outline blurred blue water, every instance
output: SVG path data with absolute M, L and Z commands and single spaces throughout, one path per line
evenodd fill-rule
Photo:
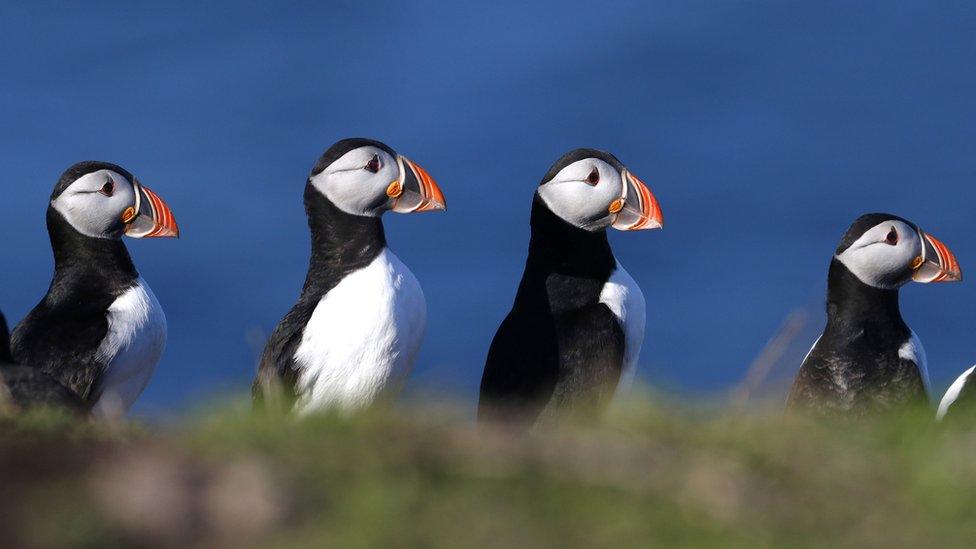
M 611 236 L 618 257 L 644 289 L 650 314 L 640 372 L 649 383 L 688 393 L 710 393 L 733 385 L 787 314 L 799 306 L 814 312 L 799 354 L 823 323 L 820 308 L 829 256 L 849 222 L 866 211 L 890 211 L 907 217 L 950 244 L 965 268 L 976 269 L 973 207 L 976 148 L 976 5 L 970 2 L 684 2 L 501 2 L 475 7 L 436 2 L 336 2 L 318 7 L 195 3 L 157 5 L 0 4 L 0 158 L 2 162 L 0 308 L 17 321 L 45 292 L 52 264 L 44 224 L 45 201 L 60 171 L 79 159 L 120 162 L 172 205 L 184 235 L 179 241 L 128 241 L 134 259 L 167 311 L 171 333 L 166 356 L 137 408 L 144 414 L 176 410 L 215 392 L 245 391 L 254 370 L 255 352 L 247 342 L 269 331 L 297 297 L 305 272 L 309 245 L 301 197 L 306 174 L 320 153 L 339 137 L 362 135 L 381 139 L 426 167 L 444 188 L 451 209 L 445 214 L 386 217 L 388 239 L 426 288 L 430 317 L 427 340 L 410 387 L 418 392 L 448 391 L 473 404 L 488 342 L 510 305 L 524 263 L 530 195 L 550 164 L 569 147 L 590 146 L 611 150 L 650 185 L 665 207 L 666 230 Z M 903 293 L 903 312 L 926 345 L 936 392 L 975 360 L 976 284 L 908 287 Z

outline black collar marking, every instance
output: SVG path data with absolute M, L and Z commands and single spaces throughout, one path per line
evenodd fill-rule
M 531 236 L 524 280 L 544 280 L 554 275 L 589 283 L 597 292 L 587 292 L 587 303 L 596 302 L 603 286 L 617 266 L 605 230 L 589 231 L 576 227 L 560 218 L 546 206 L 537 192 L 533 200 L 530 222 Z M 570 307 L 576 305 L 582 296 L 562 296 L 571 298 L 569 303 L 559 300 L 560 293 L 556 287 L 549 291 L 550 300 L 555 304 Z

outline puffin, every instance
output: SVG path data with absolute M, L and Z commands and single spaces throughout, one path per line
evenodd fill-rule
M 500 325 L 490 345 L 480 386 L 478 421 L 503 421 L 533 425 L 567 414 L 595 418 L 632 381 L 644 336 L 645 302 L 641 289 L 614 256 L 607 235 L 608 227 L 625 231 L 662 228 L 664 220 L 660 205 L 645 183 L 609 152 L 582 147 L 566 153 L 553 164 L 534 192 L 530 217 L 531 234 L 524 271 L 511 310 Z
M 311 256 L 302 291 L 296 303 L 273 330 L 261 358 L 252 391 L 256 406 L 300 415 L 325 410 L 356 411 L 396 395 L 418 356 L 426 325 L 426 299 L 417 278 L 388 247 L 381 216 L 388 211 L 406 214 L 447 209 L 445 198 L 437 183 L 422 167 L 381 142 L 366 138 L 344 138 L 327 149 L 314 165 L 304 187 L 304 204 L 311 236 Z
M 959 411 L 965 409 L 971 409 L 976 401 L 976 378 L 973 374 L 976 370 L 976 366 L 972 366 L 961 374 L 949 387 L 940 402 L 937 412 L 937 420 L 943 420 L 951 410 L 955 416 Z
M 861 417 L 878 413 L 897 412 L 911 407 L 927 405 L 929 385 L 925 351 L 919 339 L 903 319 L 899 307 L 899 289 L 911 281 L 926 283 L 959 281 L 963 277 L 957 259 L 945 244 L 913 223 L 895 215 L 873 212 L 858 218 L 845 233 L 832 258 L 828 272 L 826 307 L 827 318 L 826 327 L 803 361 L 787 398 L 787 409 L 834 417 Z
M 118 165 L 100 161 L 82 161 L 68 168 L 60 177 L 49 199 L 46 218 L 54 260 L 54 274 L 47 293 L 16 327 L 11 338 L 13 357 L 18 363 L 39 368 L 76 394 L 89 405 L 96 416 L 115 417 L 128 411 L 147 385 L 163 353 L 167 336 L 166 317 L 155 295 L 136 269 L 121 237 L 146 238 L 179 237 L 179 229 L 171 209 L 159 196 Z
M 60 383 L 50 375 L 35 367 L 19 365 L 14 362 L 10 347 L 8 327 L 4 315 L 0 311 L 0 404 L 4 411 L 18 411 L 36 407 L 61 409 L 75 414 L 84 415 L 88 413 L 89 407 L 78 395 Z

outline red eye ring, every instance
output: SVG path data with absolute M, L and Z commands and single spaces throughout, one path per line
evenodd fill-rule
M 115 188 L 114 181 L 110 179 L 106 181 L 98 192 L 110 198 L 114 193 Z
M 372 173 L 377 173 L 380 168 L 380 162 L 377 154 L 374 154 L 373 156 L 367 163 L 364 167 L 364 169 Z
M 897 230 L 892 226 L 884 241 L 890 245 L 897 245 L 899 241 L 899 236 Z
M 595 185 L 599 183 L 600 179 L 600 175 L 598 169 L 594 167 L 593 169 L 587 177 L 586 182 L 591 185 Z

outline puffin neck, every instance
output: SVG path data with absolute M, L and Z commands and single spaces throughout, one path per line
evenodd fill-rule
M 84 235 L 72 227 L 54 208 L 49 206 L 47 213 L 47 223 L 55 264 L 55 270 L 52 287 L 65 287 L 71 289 L 73 285 L 82 284 L 88 287 L 95 287 L 119 295 L 129 288 L 139 275 L 125 247 L 120 238 L 97 238 Z
M 898 290 L 874 288 L 862 282 L 835 257 L 831 263 L 828 276 L 827 303 L 828 324 L 837 321 L 847 325 L 862 325 L 867 323 L 904 324 L 900 311 Z
M 530 266 L 548 271 L 594 278 L 606 277 L 615 269 L 616 263 L 605 230 L 592 232 L 574 226 L 560 218 L 549 209 L 537 194 L 533 202 L 530 223 L 532 232 L 529 247 L 528 262 Z
M 381 219 L 377 217 L 361 216 L 353 215 L 342 211 L 311 185 L 307 183 L 304 197 L 311 237 L 311 256 L 309 269 L 302 294 L 312 293 L 323 294 L 336 285 L 346 274 L 366 266 L 375 259 L 386 246 L 385 235 Z

